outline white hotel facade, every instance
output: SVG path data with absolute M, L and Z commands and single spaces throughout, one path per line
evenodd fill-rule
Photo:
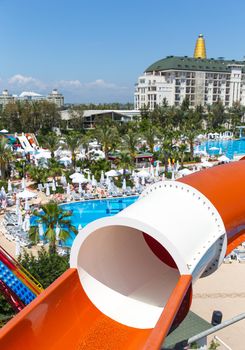
M 185 98 L 188 98 L 191 106 L 203 105 L 201 106 L 210 105 L 219 100 L 227 107 L 231 107 L 236 102 L 240 102 L 241 105 L 245 106 L 245 61 L 240 61 L 219 59 L 195 58 L 185 56 L 183 57 L 169 56 L 154 63 L 146 69 L 143 75 L 139 77 L 135 86 L 134 101 L 134 106 L 137 111 L 147 105 L 151 111 L 158 105 L 161 105 L 165 98 L 170 106 L 179 106 Z

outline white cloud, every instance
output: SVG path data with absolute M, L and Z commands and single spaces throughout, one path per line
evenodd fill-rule
M 62 80 L 57 83 L 58 88 L 59 87 L 64 88 L 78 88 L 82 87 L 82 83 L 78 80 Z
M 101 79 L 96 79 L 95 81 L 83 84 L 88 88 L 94 88 L 111 89 L 115 90 L 122 89 L 126 89 L 126 87 L 120 86 L 117 85 L 113 83 L 107 82 L 105 80 Z
M 35 78 L 29 76 L 25 76 L 20 74 L 17 74 L 8 79 L 8 84 L 13 85 L 15 85 L 21 87 L 35 87 L 40 89 L 44 89 L 46 86 L 46 84 Z
M 10 78 L 0 79 L 0 89 L 9 89 L 11 94 L 20 94 L 23 90 L 28 91 L 34 91 L 43 95 L 47 95 L 54 88 L 58 88 L 64 95 L 66 102 L 80 102 L 89 101 L 99 103 L 99 102 L 122 101 L 126 101 L 130 100 L 133 93 L 132 87 L 126 87 L 99 78 L 93 81 L 87 82 L 83 82 L 78 79 L 51 81 L 44 82 L 34 77 L 21 74 L 17 74 L 10 77 Z

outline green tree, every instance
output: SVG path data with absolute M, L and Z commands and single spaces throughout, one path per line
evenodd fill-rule
M 51 154 L 51 158 L 54 159 L 54 152 L 58 149 L 60 140 L 55 133 L 51 132 L 50 132 L 45 136 L 43 145 L 50 150 Z
M 186 139 L 188 142 L 190 146 L 190 155 L 192 161 L 194 157 L 194 143 L 195 137 L 199 134 L 202 129 L 202 125 L 203 121 L 202 117 L 202 113 L 200 109 L 196 108 L 195 110 L 191 109 L 185 112 L 181 129 L 182 134 Z
M 129 170 L 133 168 L 133 160 L 129 152 L 123 151 L 122 151 L 119 156 L 117 163 L 119 167 L 123 169 L 123 178 L 125 178 L 126 174 L 126 170 L 129 169 Z
M 109 118 L 105 118 L 102 122 L 102 120 L 97 122 L 94 130 L 93 133 L 94 136 L 101 145 L 103 150 L 105 154 L 106 159 L 108 159 L 108 153 L 115 148 L 118 143 L 119 137 L 118 131 L 115 125 Z
M 76 152 L 78 148 L 81 144 L 81 134 L 78 132 L 70 132 L 67 136 L 66 134 L 65 141 L 68 148 L 71 152 L 72 156 L 72 163 L 74 170 L 76 166 Z
M 221 101 L 218 101 L 214 103 L 212 104 L 214 105 L 208 106 L 207 123 L 207 128 L 212 131 L 219 130 L 222 126 L 227 120 L 227 114 L 225 111 L 224 105 L 223 105 Z
M 9 148 L 7 139 L 2 136 L 0 136 L 0 162 L 1 178 L 4 179 L 5 179 L 6 175 L 6 170 L 10 162 L 13 158 L 13 154 L 10 148 Z
M 45 168 L 37 166 L 30 166 L 28 169 L 28 173 L 30 177 L 34 180 L 36 184 L 43 183 L 45 183 L 47 180 L 50 174 L 49 175 L 49 170 Z
M 19 260 L 20 264 L 36 278 L 41 284 L 45 289 L 52 283 L 63 273 L 69 268 L 69 256 L 64 256 L 62 257 L 55 253 L 50 255 L 43 247 L 35 257 L 30 253 L 26 251 L 20 255 Z
M 230 122 L 233 134 L 235 134 L 236 128 L 237 126 L 241 125 L 241 121 L 245 111 L 243 106 L 238 102 L 237 102 L 228 110 L 228 114 L 229 122 Z
M 178 144 L 177 151 L 180 161 L 181 167 L 185 166 L 184 165 L 184 158 L 187 151 L 187 145 L 185 143 L 181 143 L 179 146 Z
M 130 154 L 133 160 L 136 157 L 137 153 L 137 145 L 139 141 L 139 137 L 138 133 L 134 131 L 131 129 L 129 129 L 127 133 L 127 134 L 124 135 L 122 139 L 123 141 L 123 149 L 125 148 Z
M 143 137 L 146 141 L 148 148 L 151 153 L 153 153 L 154 149 L 154 147 L 159 131 L 156 126 L 155 126 L 150 122 L 148 122 L 148 124 L 145 130 L 142 134 Z
M 71 235 L 71 230 L 75 235 L 78 232 L 75 226 L 71 224 L 71 219 L 72 211 L 64 211 L 55 201 L 50 201 L 50 202 L 41 206 L 41 211 L 34 211 L 33 214 L 38 218 L 37 222 L 42 224 L 45 227 L 44 232 L 44 236 L 49 242 L 49 247 L 50 253 L 54 253 L 56 250 L 56 245 L 57 239 L 62 241 L 66 241 Z M 39 239 L 39 231 L 38 226 L 32 226 L 29 232 L 29 236 L 32 241 L 36 243 Z M 60 230 L 58 237 L 57 238 L 56 229 L 57 225 Z

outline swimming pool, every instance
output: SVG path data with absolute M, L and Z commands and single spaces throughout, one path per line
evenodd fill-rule
M 94 200 L 79 202 L 66 203 L 61 205 L 63 210 L 71 210 L 72 212 L 71 220 L 72 224 L 78 228 L 79 224 L 84 227 L 89 223 L 97 219 L 108 216 L 112 216 L 116 214 L 136 201 L 138 197 L 136 196 L 134 197 L 112 198 L 108 199 L 98 200 Z M 69 238 L 63 245 L 67 246 L 71 246 L 76 235 L 72 234 L 72 238 Z
M 211 155 L 219 156 L 219 153 L 225 154 L 228 158 L 232 159 L 236 155 L 240 155 L 245 154 L 245 139 L 241 139 L 237 140 L 221 140 L 207 141 L 203 143 L 199 146 L 199 150 L 200 150 L 204 151 L 206 148 L 207 153 Z M 210 149 L 212 150 L 209 149 L 213 147 L 218 148 L 214 150 Z

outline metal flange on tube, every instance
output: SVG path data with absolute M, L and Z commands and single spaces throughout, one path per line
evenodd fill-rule
M 221 216 L 209 199 L 194 187 L 184 183 L 173 181 L 164 181 L 152 185 L 145 190 L 136 202 L 116 215 L 95 221 L 86 226 L 76 238 L 72 247 L 70 265 L 78 270 L 80 281 L 89 298 L 100 311 L 114 320 L 127 326 L 144 329 L 149 328 L 154 328 L 165 307 L 172 292 L 181 276 L 190 275 L 193 283 L 200 277 L 205 276 L 216 270 L 223 260 L 226 252 L 227 244 L 226 230 Z M 183 310 L 182 320 L 188 310 Z M 188 309 L 191 301 L 189 299 Z

